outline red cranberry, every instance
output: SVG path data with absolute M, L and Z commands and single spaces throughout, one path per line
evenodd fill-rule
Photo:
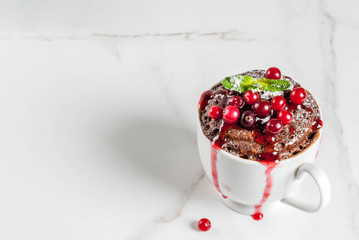
M 209 110 L 209 116 L 214 119 L 218 119 L 222 116 L 222 112 L 223 112 L 222 108 L 218 106 L 212 106 Z
M 198 228 L 202 231 L 208 231 L 211 227 L 211 223 L 207 218 L 203 218 L 199 220 L 198 223 Z
M 243 97 L 244 101 L 249 105 L 253 105 L 257 100 L 258 102 L 259 96 L 257 92 L 253 93 L 252 91 L 248 90 L 244 93 Z
M 245 111 L 244 111 L 241 116 L 240 120 L 240 124 L 244 127 L 248 128 L 253 127 L 253 126 L 255 123 L 255 115 L 253 111 L 249 110 Z
M 230 97 L 227 101 L 227 105 L 231 105 L 235 106 L 239 108 L 242 108 L 244 104 L 244 100 L 239 96 L 235 95 L 236 96 Z
M 267 69 L 265 76 L 265 78 L 270 79 L 280 79 L 281 77 L 281 73 L 279 69 L 275 67 L 271 67 Z
M 223 118 L 224 122 L 229 123 L 227 124 L 232 124 L 236 123 L 240 115 L 240 112 L 238 108 L 230 105 L 231 106 L 227 106 L 223 111 Z
M 278 111 L 282 110 L 285 106 L 286 105 L 286 101 L 284 97 L 280 96 L 278 96 L 274 97 L 271 101 L 272 107 L 274 111 Z
M 281 121 L 277 119 L 273 118 L 274 119 L 271 119 L 267 122 L 265 126 L 266 132 L 270 134 L 275 135 L 281 132 L 283 128 L 283 124 L 282 121 Z
M 312 126 L 312 130 L 315 131 L 323 127 L 323 121 L 320 119 L 315 119 L 315 121 L 314 121 Z
M 271 105 L 268 101 L 262 100 L 263 101 L 258 101 L 254 103 L 253 108 L 253 109 L 257 114 L 258 117 L 263 118 L 264 118 L 270 115 L 271 111 Z
M 296 88 L 291 92 L 290 97 L 291 102 L 293 102 L 293 103 L 298 105 L 303 103 L 306 98 L 306 93 L 304 89 L 300 87 L 299 87 L 297 88 Z
M 292 121 L 293 117 L 291 113 L 292 112 L 290 112 L 286 110 L 283 110 L 279 111 L 279 112 L 277 116 L 278 119 L 282 121 L 284 125 L 290 124 Z

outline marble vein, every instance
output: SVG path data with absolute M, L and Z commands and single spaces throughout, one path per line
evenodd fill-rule
M 339 160 L 340 169 L 346 178 L 351 198 L 349 199 L 351 208 L 355 211 L 350 212 L 353 226 L 353 230 L 356 236 L 359 238 L 359 216 L 354 213 L 359 212 L 359 188 L 354 179 L 352 174 L 348 148 L 345 142 L 344 131 L 343 124 L 339 115 L 338 114 L 338 102 L 337 83 L 336 79 L 340 79 L 337 69 L 337 63 L 335 47 L 334 48 L 336 26 L 337 24 L 334 18 L 325 8 L 322 1 L 320 3 L 320 11 L 325 21 L 322 24 L 321 42 L 323 57 L 323 62 L 326 63 L 324 74 L 331 84 L 327 85 L 326 98 L 332 108 L 333 118 L 336 128 L 333 129 L 336 133 L 338 145 L 340 149 L 340 162 Z M 325 49 L 327 39 L 329 39 L 329 46 Z
M 203 171 L 192 183 L 190 187 L 183 192 L 180 199 L 176 204 L 163 214 L 155 220 L 155 222 L 162 223 L 168 223 L 174 220 L 179 217 L 182 213 L 184 208 L 189 200 L 192 194 L 202 179 L 204 178 L 205 174 Z
M 148 239 L 149 235 L 153 234 L 156 230 L 156 225 L 169 223 L 180 217 L 185 207 L 192 195 L 192 194 L 203 178 L 204 178 L 205 174 L 202 170 L 202 172 L 191 184 L 189 188 L 188 188 L 182 193 L 180 198 L 178 202 L 168 210 L 160 216 L 156 218 L 151 222 L 148 222 L 143 228 L 139 230 L 134 234 L 128 237 L 127 239 L 132 240 Z
M 178 37 L 185 40 L 194 40 L 200 38 L 205 38 L 212 37 L 216 39 L 234 41 L 234 40 L 239 41 L 249 42 L 260 41 L 260 37 L 247 37 L 248 34 L 246 34 L 238 30 L 228 30 L 230 31 L 210 32 L 202 32 L 198 31 L 186 32 L 164 33 L 154 33 L 132 34 L 123 34 L 101 33 L 77 34 L 64 35 L 40 34 L 16 35 L 0 35 L 0 40 L 12 40 L 16 39 L 25 40 L 40 40 L 45 41 L 68 40 L 74 40 L 87 39 L 100 38 L 123 39 L 132 39 L 143 38 L 158 37 L 169 38 Z
M 135 38 L 156 37 L 180 37 L 186 40 L 194 40 L 198 38 L 207 37 L 214 37 L 218 39 L 225 40 L 237 40 L 249 42 L 255 41 L 259 41 L 255 38 L 251 38 L 243 37 L 242 36 L 246 35 L 237 30 L 228 30 L 230 31 L 214 32 L 201 32 L 197 31 L 189 32 L 165 33 L 164 34 L 156 33 L 149 33 L 133 35 L 125 35 L 109 34 L 105 34 L 93 33 L 92 35 L 96 37 L 122 38 Z

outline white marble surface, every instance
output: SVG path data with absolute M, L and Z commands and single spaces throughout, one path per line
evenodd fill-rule
M 359 49 L 359 2 L 354 0 L 330 1 L 164 1 L 1 1 L 0 6 L 0 207 L 0 239 L 207 239 L 359 239 L 359 160 L 357 156 L 358 138 L 357 74 Z M 308 214 L 284 205 L 258 223 L 225 207 L 204 174 L 200 164 L 195 137 L 196 104 L 202 91 L 225 76 L 256 68 L 265 68 L 275 65 L 300 82 L 316 96 L 322 108 L 325 124 L 323 141 L 317 162 L 327 173 L 332 185 L 332 200 L 327 208 L 317 214 Z M 308 179 L 297 194 L 312 201 L 318 200 L 316 190 Z M 208 217 L 212 222 L 212 229 L 205 233 L 197 231 L 192 225 L 201 217 Z

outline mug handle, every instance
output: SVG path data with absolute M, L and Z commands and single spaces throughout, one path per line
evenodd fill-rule
M 318 188 L 320 195 L 320 201 L 317 205 L 309 203 L 304 202 L 292 196 L 285 198 L 281 200 L 282 202 L 292 206 L 306 212 L 316 212 L 325 207 L 329 202 L 331 195 L 331 189 L 329 181 L 326 175 L 323 170 L 316 165 L 311 163 L 303 163 L 297 170 L 295 176 L 295 180 L 303 180 L 307 172 L 313 178 L 318 186 Z

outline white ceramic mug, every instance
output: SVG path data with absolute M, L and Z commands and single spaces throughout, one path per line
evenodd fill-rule
M 307 212 L 315 212 L 323 208 L 330 201 L 331 191 L 329 181 L 323 170 L 313 163 L 316 157 L 322 134 L 321 129 L 317 139 L 303 151 L 293 157 L 278 162 L 270 173 L 272 182 L 268 183 L 268 174 L 266 174 L 267 167 L 259 162 L 238 157 L 231 154 L 221 149 L 217 150 L 213 150 L 211 142 L 203 133 L 198 119 L 197 122 L 197 138 L 199 151 L 203 167 L 210 181 L 216 185 L 217 190 L 221 192 L 221 196 L 226 205 L 238 212 L 243 214 L 252 215 L 257 212 L 257 208 L 263 199 L 265 188 L 271 185 L 270 193 L 261 207 L 261 212 L 266 212 L 278 203 L 282 202 Z M 318 187 L 320 195 L 320 201 L 316 204 L 306 203 L 291 196 L 307 174 L 313 178 Z M 213 161 L 211 164 L 211 153 L 217 151 L 216 171 L 215 173 L 217 180 L 213 176 Z

